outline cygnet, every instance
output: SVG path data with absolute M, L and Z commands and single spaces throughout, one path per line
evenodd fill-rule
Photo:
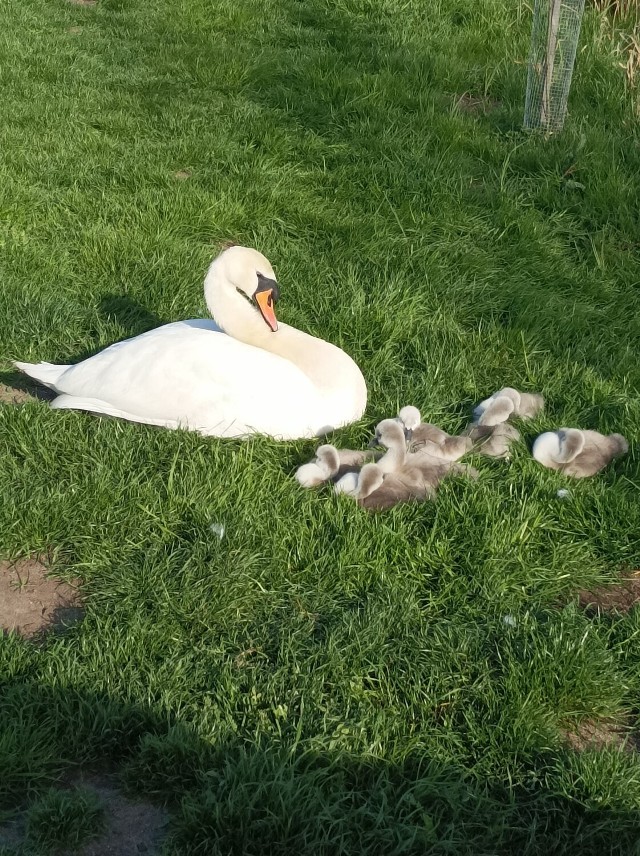
M 509 458 L 511 444 L 520 440 L 521 436 L 517 429 L 507 422 L 491 426 L 471 424 L 465 432 L 473 445 L 473 452 L 487 456 L 499 458 Z
M 358 471 L 366 462 L 375 460 L 381 455 L 373 450 L 350 450 L 346 449 L 340 450 L 330 444 L 324 444 L 316 449 L 316 456 L 314 460 L 299 467 L 295 474 L 295 478 L 303 487 L 308 488 L 316 487 L 328 481 L 338 481 L 346 474 Z
M 544 399 L 542 395 L 520 392 L 514 388 L 506 387 L 495 393 L 490 397 L 481 402 L 473 410 L 473 421 L 479 425 L 493 426 L 505 422 L 512 416 L 524 419 L 532 419 L 544 410 Z
M 435 425 L 421 422 L 421 413 L 415 406 L 406 406 L 399 411 L 398 420 L 404 427 L 409 452 L 424 452 L 432 456 L 449 461 L 457 461 L 472 448 L 472 442 L 468 437 L 451 435 Z
M 533 445 L 533 457 L 544 466 L 575 478 L 584 478 L 594 475 L 600 471 L 614 459 L 626 453 L 629 447 L 625 438 L 619 434 L 604 435 L 599 432 L 572 428 L 562 428 L 557 431 L 544 433 L 538 436 Z

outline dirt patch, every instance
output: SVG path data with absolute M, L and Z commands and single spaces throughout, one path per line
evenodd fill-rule
M 62 629 L 78 622 L 84 615 L 77 586 L 47 576 L 48 568 L 40 558 L 24 558 L 13 563 L 6 561 L 0 561 L 0 633 L 13 631 L 27 638 L 34 637 L 48 629 Z
M 145 801 L 133 801 L 123 796 L 116 786 L 115 781 L 107 776 L 92 775 L 87 777 L 79 777 L 73 784 L 93 790 L 104 807 L 107 827 L 103 835 L 98 839 L 84 846 L 79 852 L 79 856 L 127 856 L 144 853 L 148 856 L 156 856 L 160 851 L 168 816 L 164 810 Z
M 0 404 L 8 404 L 17 405 L 34 400 L 52 400 L 56 394 L 49 388 L 33 386 L 22 376 L 16 374 L 16 381 L 10 384 L 0 383 Z
M 67 33 L 74 34 L 78 34 L 82 32 L 84 27 L 80 26 L 72 26 L 67 29 Z
M 63 784 L 62 788 L 81 787 L 93 792 L 103 807 L 106 825 L 104 831 L 92 841 L 73 852 L 78 856 L 137 856 L 142 853 L 148 856 L 159 856 L 168 820 L 167 812 L 151 803 L 126 798 L 117 787 L 115 779 L 111 776 L 92 773 L 75 776 Z M 10 823 L 0 828 L 0 846 L 21 847 L 25 842 L 25 831 L 24 812 Z
M 174 178 L 180 180 L 186 180 L 191 177 L 191 170 L 182 169 L 175 172 L 174 174 Z
M 78 6 L 89 7 L 93 7 L 97 5 L 97 0 L 67 0 L 70 4 Z
M 456 106 L 461 112 L 471 114 L 480 114 L 485 115 L 498 109 L 502 106 L 502 102 L 482 96 L 474 96 L 469 93 L 464 93 L 456 99 Z
M 599 750 L 608 748 L 621 749 L 630 752 L 640 750 L 640 743 L 638 737 L 630 732 L 629 729 L 618 723 L 610 721 L 593 719 L 585 720 L 571 730 L 563 729 L 562 734 L 566 742 L 574 751 L 581 752 L 587 750 Z
M 597 587 L 587 590 L 581 590 L 577 593 L 579 605 L 589 614 L 596 615 L 603 613 L 609 614 L 613 613 L 626 614 L 635 606 L 640 603 L 640 570 L 628 577 L 622 578 L 619 584 Z

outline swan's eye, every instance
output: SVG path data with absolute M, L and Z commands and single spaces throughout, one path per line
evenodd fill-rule
M 258 272 L 257 274 L 258 286 L 254 295 L 263 292 L 269 292 L 269 306 L 271 306 L 273 301 L 277 303 L 280 296 L 278 284 L 277 284 L 276 280 L 269 278 Z

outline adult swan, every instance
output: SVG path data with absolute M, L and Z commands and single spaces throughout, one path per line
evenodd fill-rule
M 50 405 L 56 409 L 80 409 L 152 425 L 193 430 L 208 436 L 237 437 L 257 433 L 285 439 L 317 436 L 357 420 L 364 412 L 367 396 L 366 383 L 356 363 L 338 347 L 285 324 L 278 324 L 273 307 L 280 294 L 270 262 L 254 249 L 232 246 L 221 253 L 211 264 L 204 282 L 205 299 L 214 321 L 203 319 L 174 322 L 113 345 L 75 365 L 14 363 L 17 368 L 59 394 Z

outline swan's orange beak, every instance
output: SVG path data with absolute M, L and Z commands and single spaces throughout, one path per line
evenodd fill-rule
M 254 299 L 261 313 L 263 318 L 273 332 L 278 331 L 278 322 L 276 317 L 274 308 L 279 296 L 279 291 L 276 281 L 268 279 L 259 275 L 259 286 L 254 295 Z

